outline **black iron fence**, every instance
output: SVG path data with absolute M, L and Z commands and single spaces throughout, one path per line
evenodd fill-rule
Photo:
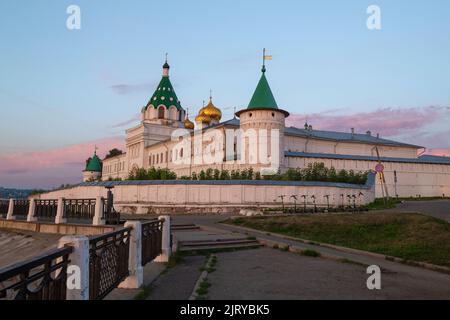
M 34 216 L 40 219 L 50 220 L 54 220 L 57 214 L 58 202 L 58 200 L 35 200 L 35 211 Z
M 113 206 L 113 201 L 103 198 L 103 219 L 105 220 L 106 224 L 111 224 L 116 225 L 120 224 L 120 213 L 115 211 L 114 207 Z
M 89 290 L 90 300 L 101 300 L 122 282 L 129 274 L 129 260 L 130 238 L 131 227 L 119 230 L 114 232 L 90 238 L 89 279 Z
M 0 217 L 6 217 L 7 213 L 8 213 L 9 205 L 9 200 L 4 199 L 0 199 Z
M 93 220 L 95 213 L 95 209 L 96 199 L 64 199 L 64 218 L 68 219 L 87 220 Z
M 30 201 L 28 200 L 14 200 L 14 205 L 13 216 L 22 217 L 26 217 L 28 214 Z
M 164 220 L 156 220 L 142 223 L 142 266 L 144 266 L 148 263 L 152 261 L 159 255 L 162 253 L 162 229 Z
M 70 246 L 65 248 L 52 250 L 42 255 L 0 270 L 0 299 L 17 300 L 66 300 L 66 295 L 67 267 L 69 263 L 69 256 L 73 249 Z

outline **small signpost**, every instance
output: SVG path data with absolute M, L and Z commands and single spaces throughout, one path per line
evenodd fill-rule
M 383 194 L 383 198 L 385 199 L 385 203 L 386 205 L 389 201 L 389 196 L 388 189 L 386 183 L 384 172 L 385 168 L 383 164 L 382 165 L 381 160 L 379 152 L 378 147 L 375 147 L 377 153 L 378 163 L 375 167 L 375 171 L 376 171 L 380 178 L 382 192 Z
M 375 171 L 378 173 L 382 174 L 384 173 L 384 169 L 385 169 L 384 165 L 380 163 L 378 163 L 375 168 Z

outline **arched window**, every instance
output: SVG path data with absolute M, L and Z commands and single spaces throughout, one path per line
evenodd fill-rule
M 162 152 L 160 158 L 161 159 L 161 163 L 164 163 L 164 157 Z
M 158 119 L 164 119 L 165 117 L 165 108 L 162 106 L 161 105 L 158 109 Z
M 157 158 L 156 162 L 158 165 L 159 161 L 159 154 L 157 154 L 157 156 L 156 160 Z
M 180 158 L 183 158 L 183 148 L 181 148 L 180 153 Z

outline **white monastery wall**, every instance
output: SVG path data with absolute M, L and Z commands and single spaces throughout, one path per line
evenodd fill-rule
M 305 138 L 285 135 L 285 151 L 315 153 L 341 154 L 348 155 L 373 156 L 377 156 L 377 154 L 373 144 L 366 144 L 359 142 L 352 143 L 350 142 L 339 142 Z M 378 145 L 378 149 L 381 157 L 413 158 L 417 158 L 417 149 L 413 147 L 394 147 Z
M 443 195 L 450 196 L 450 165 L 410 163 L 388 162 L 383 162 L 385 169 L 385 176 L 386 182 L 390 196 L 395 196 L 396 194 L 400 197 L 420 196 L 425 197 L 439 197 Z M 288 157 L 287 160 L 289 166 L 295 168 L 302 168 L 308 166 L 309 163 L 322 162 L 328 167 L 334 167 L 337 171 L 342 169 L 360 171 L 374 170 L 377 163 L 376 161 L 351 160 L 314 158 Z M 376 198 L 382 197 L 382 192 L 379 177 L 376 178 Z M 395 183 L 395 179 L 394 170 L 397 175 L 397 183 Z
M 282 206 L 279 196 L 285 195 L 284 205 L 294 205 L 294 200 L 288 197 L 292 195 L 298 195 L 297 206 L 303 205 L 303 201 L 300 197 L 305 194 L 308 200 L 308 204 L 313 205 L 311 196 L 315 195 L 317 206 L 327 206 L 325 195 L 329 195 L 330 206 L 341 206 L 344 199 L 344 205 L 348 204 L 347 195 L 356 197 L 356 205 L 362 205 L 374 201 L 374 189 L 356 186 L 345 187 L 341 185 L 321 186 L 294 185 L 294 183 L 276 184 L 229 184 L 175 183 L 170 184 L 124 185 L 116 185 L 113 190 L 115 207 L 133 208 L 144 208 L 144 213 L 151 212 L 152 207 L 179 208 L 212 208 L 213 211 L 227 208 L 264 207 Z M 98 196 L 106 197 L 107 190 L 101 186 L 79 186 L 74 188 L 56 191 L 40 195 L 40 199 L 56 199 L 61 197 L 71 199 L 79 199 L 94 198 Z

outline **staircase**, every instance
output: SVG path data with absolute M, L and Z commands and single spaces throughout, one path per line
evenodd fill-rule
M 238 249 L 247 248 L 253 248 L 262 246 L 257 240 L 241 238 L 235 239 L 226 239 L 204 240 L 180 241 L 179 246 L 180 244 L 180 251 L 208 250 Z

